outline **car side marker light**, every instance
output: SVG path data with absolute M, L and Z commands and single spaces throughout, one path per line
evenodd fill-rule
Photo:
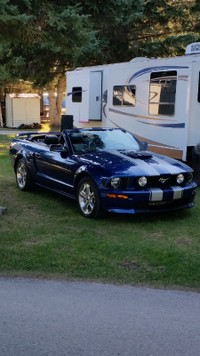
M 118 198 L 127 199 L 128 199 L 128 196 L 124 195 L 117 195 Z
M 128 199 L 128 196 L 124 195 L 109 194 L 107 192 L 106 196 L 110 198 L 117 198 Z

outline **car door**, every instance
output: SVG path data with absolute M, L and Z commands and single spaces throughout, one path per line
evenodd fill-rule
M 50 150 L 50 147 L 40 147 L 34 155 L 35 157 L 35 161 L 37 173 L 36 174 L 36 181 L 41 184 L 53 190 L 62 192 L 73 197 L 74 193 L 73 183 L 74 179 L 74 173 L 76 169 L 77 165 L 76 160 L 69 155 L 67 150 L 61 152 Z

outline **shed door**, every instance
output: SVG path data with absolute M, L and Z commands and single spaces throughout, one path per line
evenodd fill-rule
M 90 72 L 90 78 L 89 97 L 89 120 L 101 120 L 102 118 L 102 73 L 101 71 L 97 71 L 95 72 Z

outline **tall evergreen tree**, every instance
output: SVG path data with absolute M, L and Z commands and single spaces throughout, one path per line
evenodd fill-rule
M 61 93 L 63 92 L 65 72 L 77 66 L 125 61 L 137 56 L 167 56 L 181 54 L 188 43 L 199 39 L 200 28 L 199 15 L 200 6 L 198 0 L 105 0 L 55 0 L 0 0 L 0 83 L 6 80 L 22 79 L 32 81 L 35 86 L 46 87 L 49 91 L 50 100 L 53 104 L 50 114 L 53 126 L 59 123 L 61 104 Z M 56 99 L 53 93 L 56 88 L 59 94 Z
M 199 0 L 118 0 L 116 1 L 112 0 L 103 2 L 102 6 L 98 6 L 99 0 L 87 0 L 84 6 L 84 10 L 92 14 L 91 20 L 95 25 L 101 44 L 102 55 L 98 60 L 104 62 L 125 61 L 137 56 L 164 56 L 177 55 L 183 53 L 185 47 L 189 42 L 197 40 L 199 35 L 198 26 L 199 22 L 198 15 Z
M 89 58 L 98 47 L 94 32 L 88 24 L 88 16 L 83 14 L 79 4 L 71 5 L 66 6 L 66 2 L 61 0 L 53 1 L 44 0 L 41 2 L 37 0 L 0 0 L 0 20 L 1 24 L 0 29 L 0 60 L 1 70 L 4 78 L 6 77 L 16 79 L 22 78 L 33 82 L 35 86 L 46 87 L 50 92 L 50 113 L 52 126 L 57 125 L 60 117 L 62 99 L 60 96 L 63 91 L 65 80 L 64 78 L 67 68 L 71 68 L 79 62 L 79 58 Z M 57 89 L 59 94 L 56 99 L 52 94 Z M 3 30 L 5 24 L 5 29 Z

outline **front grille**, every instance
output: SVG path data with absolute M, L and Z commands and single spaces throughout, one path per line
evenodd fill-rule
M 147 186 L 144 187 L 147 188 L 160 188 L 162 189 L 167 188 L 171 186 L 175 186 L 178 185 L 177 180 L 176 182 L 177 173 L 176 175 L 172 175 L 168 174 L 169 175 L 151 176 L 147 177 Z M 141 188 L 138 184 L 138 176 L 134 181 L 134 187 L 137 188 L 141 189 Z M 184 182 L 179 186 L 184 186 L 187 180 L 187 176 L 185 174 L 185 178 Z
M 161 176 L 156 176 L 148 177 L 148 186 L 151 187 L 161 187 L 159 188 L 167 187 L 175 185 L 177 185 L 177 183 L 176 179 L 177 175 L 163 175 Z

